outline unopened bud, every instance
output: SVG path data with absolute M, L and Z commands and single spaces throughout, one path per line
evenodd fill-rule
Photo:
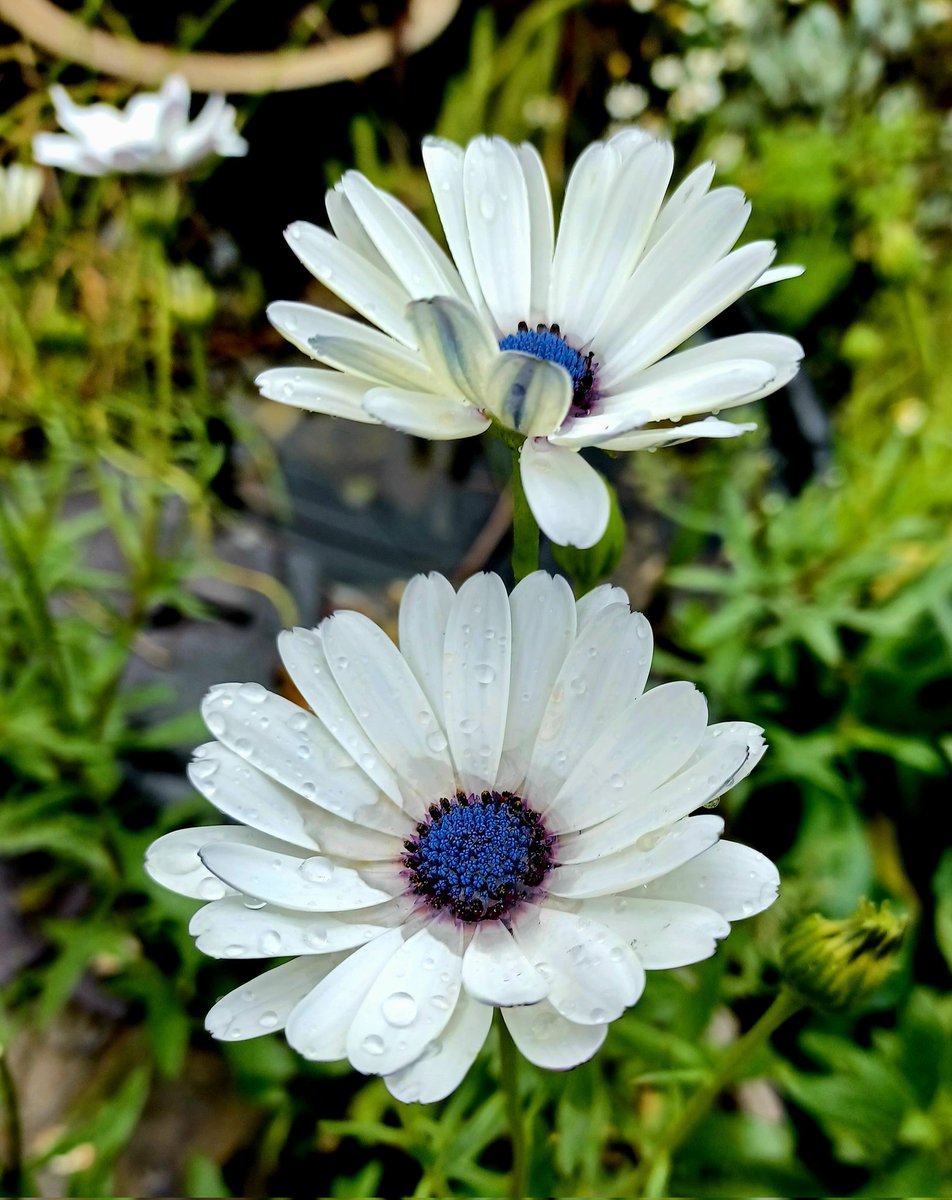
M 800 920 L 787 938 L 781 950 L 781 963 L 786 982 L 808 1002 L 816 1007 L 833 1011 L 855 1010 L 861 1007 L 895 970 L 907 921 L 891 911 L 886 903 L 879 907 L 865 899 L 852 917 L 834 921 L 815 913 Z
M 214 316 L 216 305 L 216 296 L 215 291 L 198 268 L 191 264 L 186 263 L 172 268 L 169 274 L 169 301 L 172 314 L 179 323 L 187 327 L 200 328 L 208 324 Z

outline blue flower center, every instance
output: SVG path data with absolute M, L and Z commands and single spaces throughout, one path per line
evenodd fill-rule
M 410 890 L 433 908 L 448 908 L 464 923 L 499 918 L 540 886 L 551 865 L 553 839 L 547 834 L 539 816 L 522 799 L 507 792 L 486 791 L 478 796 L 458 792 L 453 800 L 443 799 L 429 808 L 429 819 L 417 825 L 416 837 L 406 841 L 403 862 L 409 873 Z
M 570 415 L 575 417 L 589 415 L 598 397 L 596 385 L 598 367 L 592 352 L 584 354 L 574 348 L 566 341 L 557 324 L 551 326 L 539 325 L 532 331 L 525 322 L 520 322 L 516 333 L 509 334 L 499 341 L 500 350 L 514 350 L 556 363 L 567 371 L 571 378 L 573 386 L 573 395 Z

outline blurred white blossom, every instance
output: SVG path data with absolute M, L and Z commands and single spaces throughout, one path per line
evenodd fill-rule
M 0 240 L 11 238 L 22 232 L 30 222 L 38 204 L 43 182 L 42 172 L 34 167 L 15 163 L 6 168 L 0 166 Z

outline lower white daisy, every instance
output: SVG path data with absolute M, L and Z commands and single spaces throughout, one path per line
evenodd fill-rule
M 588 548 L 604 534 L 610 513 L 605 482 L 578 452 L 593 445 L 617 452 L 650 449 L 696 438 L 727 438 L 755 428 L 710 416 L 771 394 L 792 380 L 803 352 L 796 340 L 771 333 L 741 334 L 675 353 L 689 338 L 751 289 L 800 274 L 800 267 L 772 267 L 776 246 L 765 240 L 734 248 L 751 210 L 738 188 L 711 188 L 714 164 L 703 164 L 667 195 L 673 167 L 673 147 L 634 128 L 588 146 L 570 173 L 558 226 L 542 160 L 531 145 L 480 136 L 463 148 L 441 139 L 426 139 L 422 153 L 451 259 L 405 206 L 351 170 L 325 198 L 333 233 L 299 221 L 286 230 L 290 247 L 315 277 L 373 325 L 304 304 L 279 302 L 269 307 L 269 319 L 291 343 L 324 366 L 268 369 L 256 380 L 264 396 L 306 409 L 365 422 L 381 422 L 429 440 L 478 436 L 494 423 L 521 439 L 520 470 L 527 500 L 542 530 L 555 542 Z
M 494 1007 L 499 1007 L 516 1044 L 529 1061 L 554 1070 L 572 1067 L 594 1055 L 612 1022 L 641 997 L 646 970 L 675 967 L 707 958 L 735 920 L 765 909 L 777 895 L 775 866 L 755 850 L 719 840 L 724 821 L 710 812 L 692 816 L 747 774 L 764 752 L 760 728 L 742 722 L 708 725 L 705 700 L 689 683 L 668 683 L 644 692 L 651 655 L 651 628 L 620 589 L 603 586 L 576 603 L 564 579 L 531 574 L 509 596 L 497 575 L 474 576 L 458 592 L 440 575 L 413 578 L 400 605 L 400 649 L 358 612 L 338 612 L 314 630 L 295 629 L 279 640 L 283 660 L 312 713 L 252 683 L 216 686 L 202 708 L 214 741 L 198 749 L 189 773 L 195 785 L 233 824 L 175 831 L 152 844 L 146 862 L 153 879 L 182 894 L 209 902 L 191 920 L 199 950 L 216 957 L 290 959 L 222 998 L 208 1014 L 207 1027 L 215 1037 L 238 1041 L 283 1028 L 290 1046 L 316 1062 L 347 1058 L 359 1072 L 382 1075 L 392 1093 L 403 1101 L 435 1101 L 457 1087 L 485 1041 Z

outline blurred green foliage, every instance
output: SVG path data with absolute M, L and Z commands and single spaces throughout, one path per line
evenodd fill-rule
M 752 779 L 724 800 L 735 833 L 781 861 L 785 885 L 780 905 L 734 933 L 713 961 L 651 977 L 644 1000 L 613 1027 L 598 1059 L 565 1076 L 523 1071 L 524 1104 L 534 1132 L 532 1181 L 539 1195 L 624 1195 L 635 1186 L 637 1165 L 776 989 L 776 948 L 785 929 L 805 911 L 847 915 L 863 895 L 889 899 L 914 922 L 901 970 L 864 1016 L 801 1016 L 780 1032 L 672 1162 L 658 1163 L 649 1194 L 762 1195 L 941 1195 L 952 1189 L 952 1002 L 952 858 L 935 835 L 947 797 L 952 735 L 952 386 L 943 360 L 952 335 L 952 128 L 944 108 L 952 16 L 946 0 L 783 3 L 779 0 L 638 0 L 630 6 L 539 0 L 514 12 L 488 3 L 462 14 L 470 49 L 455 74 L 427 82 L 443 94 L 434 132 L 461 141 L 482 130 L 536 141 L 554 178 L 620 109 L 677 141 L 680 170 L 710 155 L 755 204 L 750 237 L 779 235 L 782 257 L 807 264 L 805 277 L 752 297 L 763 323 L 797 333 L 833 429 L 818 468 L 802 487 L 790 486 L 766 431 L 734 443 L 636 456 L 615 473 L 623 510 L 652 515 L 629 533 L 647 561 L 618 560 L 617 524 L 594 555 L 559 559 L 583 591 L 609 572 L 643 598 L 657 632 L 659 674 L 697 680 L 717 717 L 761 721 L 772 749 Z M 84 980 L 124 1004 L 124 1072 L 99 1079 L 43 1146 L 27 1146 L 26 1175 L 7 1189 L 30 1191 L 54 1163 L 68 1195 L 107 1194 L 159 1077 L 180 1080 L 203 1038 L 200 1014 L 238 978 L 229 964 L 201 963 L 186 932 L 190 905 L 150 885 L 141 871 L 143 848 L 164 829 L 209 816 L 201 803 L 154 811 L 128 782 L 136 755 L 200 740 L 196 719 L 144 727 L 140 715 L 158 696 L 123 684 L 138 639 L 162 604 L 207 618 L 186 584 L 218 569 L 210 546 L 224 451 L 215 423 L 251 437 L 208 377 L 211 332 L 260 322 L 260 290 L 248 273 L 221 288 L 209 331 L 208 294 L 178 251 L 193 215 L 186 190 L 62 179 L 62 192 L 20 240 L 0 246 L 0 801 L 0 852 L 9 862 L 19 914 L 43 940 L 43 954 L 4 988 L 0 1045 L 57 1021 Z M 325 1194 L 499 1195 L 509 1155 L 495 1051 L 485 1053 L 456 1094 L 436 1109 L 399 1106 L 378 1082 L 303 1063 L 277 1037 L 217 1047 L 236 1094 L 257 1116 L 241 1149 L 219 1158 L 197 1149 L 183 1160 L 186 1195 L 293 1192 L 304 1176 Z M 412 132 L 371 107 L 351 118 L 352 156 L 325 165 L 329 181 L 352 163 L 435 221 Z M 93 567 L 93 547 L 107 544 L 110 568 Z M 762 426 L 784 401 L 762 404 Z

